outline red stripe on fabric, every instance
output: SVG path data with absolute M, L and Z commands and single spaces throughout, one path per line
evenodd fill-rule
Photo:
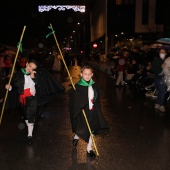
M 20 101 L 22 104 L 23 105 L 27 104 L 26 103 L 26 101 L 25 97 L 33 96 L 30 92 L 30 88 L 26 89 L 24 89 L 24 93 L 20 95 Z

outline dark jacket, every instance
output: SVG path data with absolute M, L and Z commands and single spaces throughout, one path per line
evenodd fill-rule
M 24 78 L 24 73 L 20 70 L 16 72 L 13 76 L 11 82 L 12 88 L 17 90 L 17 91 L 19 95 L 22 94 L 23 94 L 24 90 L 25 79 Z M 36 89 L 37 85 L 37 78 L 36 77 L 32 79 L 35 83 L 36 84 L 35 87 Z
M 163 74 L 161 74 L 163 70 L 162 67 L 162 63 L 163 65 L 164 60 L 163 60 L 159 57 L 157 57 L 153 60 L 151 70 L 152 70 L 154 74 L 154 78 L 157 79 L 162 79 L 163 78 Z
M 36 93 L 37 101 L 37 105 L 41 105 L 45 104 L 54 99 L 58 93 L 62 92 L 66 89 L 44 68 L 38 68 L 36 71 L 35 77 L 36 78 L 32 79 L 35 83 Z M 16 99 L 19 99 L 19 95 L 24 93 L 24 80 L 25 82 L 24 76 L 24 72 L 23 74 L 21 70 L 18 70 L 13 76 L 11 81 L 12 89 L 9 93 L 8 95 L 8 99 L 6 104 L 6 108 L 16 108 L 18 105 L 18 100 L 14 100 Z
M 72 129 L 73 133 L 75 133 L 86 142 L 88 142 L 90 135 L 90 133 L 83 113 L 82 110 L 84 110 L 88 122 L 92 132 L 95 134 L 99 134 L 104 130 L 109 129 L 109 127 L 101 111 L 100 104 L 100 100 L 99 91 L 95 84 L 92 85 L 94 92 L 95 99 L 94 102 L 94 108 L 93 110 L 89 110 L 88 91 L 88 86 L 83 86 L 76 84 L 75 86 L 76 90 L 73 89 L 73 88 L 69 90 L 69 100 L 70 116 Z

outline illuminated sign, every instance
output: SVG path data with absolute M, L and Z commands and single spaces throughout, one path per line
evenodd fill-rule
M 38 7 L 38 11 L 41 12 L 43 12 L 47 11 L 47 12 L 51 10 L 51 9 L 55 9 L 56 11 L 56 9 L 60 11 L 65 11 L 66 9 L 69 10 L 71 9 L 75 11 L 75 12 L 79 12 L 84 13 L 85 11 L 85 6 L 79 5 L 39 5 Z

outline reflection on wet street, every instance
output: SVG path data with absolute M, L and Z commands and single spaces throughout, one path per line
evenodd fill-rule
M 57 80 L 65 87 L 65 92 L 59 95 L 51 102 L 47 105 L 42 115 L 41 119 L 36 122 L 33 134 L 34 139 L 34 143 L 30 146 L 27 145 L 26 140 L 27 129 L 25 126 L 24 122 L 16 110 L 6 110 L 3 117 L 2 123 L 0 127 L 0 162 L 1 170 L 170 170 L 170 116 L 169 114 L 170 108 L 167 100 L 167 111 L 165 115 L 163 115 L 159 112 L 154 110 L 154 99 L 146 97 L 143 93 L 136 93 L 127 86 L 123 87 L 115 87 L 115 79 L 111 79 L 108 75 L 98 70 L 94 70 L 94 76 L 93 80 L 97 83 L 101 91 L 101 104 L 104 115 L 110 127 L 110 132 L 94 138 L 99 154 L 95 159 L 89 157 L 86 153 L 86 143 L 80 140 L 76 149 L 72 145 L 73 135 L 71 131 L 68 104 L 68 91 L 71 85 L 66 69 L 62 73 L 58 72 L 52 73 Z M 70 66 L 69 68 L 70 74 L 74 83 L 78 81 L 81 67 L 77 66 Z

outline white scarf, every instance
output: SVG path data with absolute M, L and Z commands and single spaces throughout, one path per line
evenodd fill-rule
M 25 79 L 24 89 L 30 88 L 30 93 L 34 96 L 35 96 L 35 92 L 36 92 L 35 88 L 35 84 L 33 80 L 31 79 L 30 75 L 24 75 Z
M 93 104 L 94 96 L 94 91 L 91 85 L 90 87 L 89 85 L 88 89 L 88 93 L 89 105 L 89 109 L 92 110 L 93 109 L 93 105 L 95 104 Z

